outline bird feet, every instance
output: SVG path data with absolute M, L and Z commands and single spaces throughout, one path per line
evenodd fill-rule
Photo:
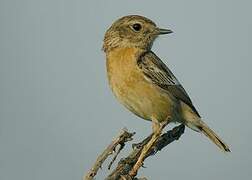
M 129 174 L 133 177 L 135 176 L 138 170 L 143 164 L 143 162 L 145 158 L 157 140 L 161 135 L 163 129 L 168 123 L 168 121 L 162 122 L 161 123 L 156 120 L 152 120 L 152 127 L 153 133 L 150 140 L 149 141 L 143 148 L 139 157 L 137 161 L 132 169 Z

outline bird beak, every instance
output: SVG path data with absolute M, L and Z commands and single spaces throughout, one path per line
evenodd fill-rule
M 168 29 L 157 28 L 158 35 L 168 34 L 173 33 L 173 31 Z

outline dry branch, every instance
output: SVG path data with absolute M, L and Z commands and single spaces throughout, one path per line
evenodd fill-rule
M 119 152 L 123 146 L 124 147 L 125 142 L 132 140 L 132 136 L 136 133 L 130 133 L 126 130 L 128 129 L 123 129 L 120 133 L 103 152 L 101 155 L 99 155 L 96 161 L 92 167 L 88 172 L 85 177 L 82 178 L 85 180 L 92 180 L 97 173 L 99 169 L 100 167 L 101 169 L 102 164 L 107 158 L 110 155 L 115 151 L 117 146 L 120 145 Z M 112 161 L 112 162 L 116 159 L 117 154 Z M 118 154 L 120 152 L 116 153 Z
M 139 144 L 135 145 L 131 153 L 125 158 L 120 160 L 116 168 L 106 179 L 107 180 L 116 180 L 120 179 L 127 180 L 137 179 L 137 178 L 130 176 L 129 173 L 130 172 L 137 161 L 140 154 L 143 148 L 149 141 L 152 135 L 152 134 L 146 138 L 141 142 Z M 149 152 L 145 157 L 145 159 L 150 156 L 155 154 L 159 151 L 160 151 L 169 144 L 176 140 L 178 140 L 180 137 L 184 132 L 185 127 L 184 125 L 180 125 L 168 131 L 161 136 Z
M 130 153 L 126 158 L 123 158 L 119 161 L 117 166 L 112 172 L 106 179 L 107 180 L 143 180 L 147 178 L 137 178 L 135 177 L 137 173 L 135 171 L 134 175 L 130 175 L 130 171 L 132 170 L 138 159 L 142 151 L 144 146 L 149 142 L 152 136 L 152 134 L 151 134 L 141 142 L 137 144 L 132 145 L 133 149 Z M 119 135 L 103 152 L 97 159 L 95 163 L 90 170 L 83 179 L 88 180 L 92 180 L 101 166 L 108 156 L 112 154 L 116 149 L 116 148 L 119 144 L 120 146 L 114 157 L 109 165 L 109 167 L 110 167 L 121 150 L 126 142 L 132 140 L 132 136 L 136 133 L 130 133 L 126 130 L 123 130 Z M 150 156 L 154 155 L 165 147 L 172 142 L 179 139 L 180 137 L 184 132 L 185 127 L 184 125 L 180 125 L 166 132 L 160 136 L 152 147 L 148 152 L 144 158 L 145 159 Z

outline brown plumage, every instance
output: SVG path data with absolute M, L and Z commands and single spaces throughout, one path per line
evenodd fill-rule
M 138 116 L 142 117 L 143 119 L 161 122 L 166 121 L 183 123 L 195 131 L 202 132 L 223 151 L 230 151 L 228 146 L 204 123 L 185 90 L 170 70 L 151 50 L 152 44 L 158 35 L 171 33 L 173 31 L 158 28 L 153 21 L 141 16 L 134 15 L 132 16 L 126 16 L 116 21 L 107 31 L 105 35 L 103 48 L 106 54 L 108 78 L 110 86 L 117 99 L 128 109 Z

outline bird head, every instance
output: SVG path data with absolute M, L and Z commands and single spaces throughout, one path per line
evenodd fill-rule
M 167 34 L 172 33 L 172 31 L 168 29 L 166 29 L 158 28 L 154 22 L 147 18 L 142 16 L 136 15 L 128 15 L 130 16 L 125 16 L 115 21 L 107 31 L 106 31 L 104 39 L 103 49 L 106 53 L 112 49 L 117 48 L 131 47 L 143 49 L 150 49 L 154 41 L 158 35 Z

